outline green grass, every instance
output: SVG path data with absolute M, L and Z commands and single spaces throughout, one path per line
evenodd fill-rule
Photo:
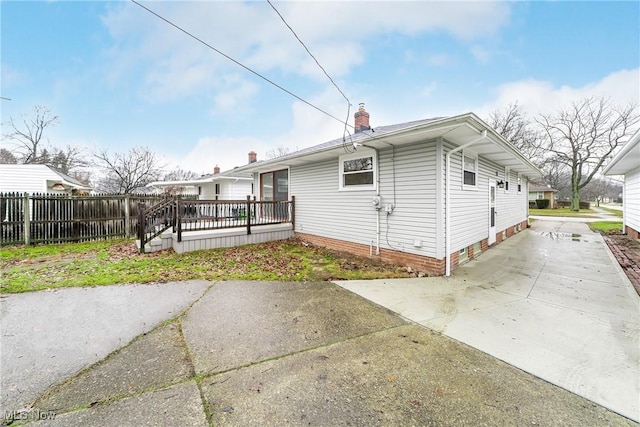
M 594 222 L 589 223 L 589 227 L 590 227 L 592 231 L 599 231 L 605 233 L 612 231 L 622 231 L 622 223 L 618 221 L 600 221 Z
M 537 209 L 529 208 L 529 214 L 539 216 L 547 216 L 570 217 L 580 217 L 591 218 L 596 216 L 598 214 L 596 212 L 590 209 L 582 209 L 578 212 L 571 211 L 570 208 L 546 209 Z
M 138 254 L 133 242 L 121 240 L 74 244 L 47 245 L 28 247 L 7 247 L 0 249 L 0 267 L 4 273 L 0 277 L 0 293 L 14 293 L 68 287 L 98 286 L 125 283 L 143 283 L 198 279 L 207 280 L 256 280 L 279 281 L 306 281 L 340 279 L 361 279 L 399 277 L 408 277 L 407 271 L 402 268 L 368 259 L 348 256 L 307 245 L 296 239 L 275 242 L 179 254 L 172 251 L 165 251 L 149 254 Z

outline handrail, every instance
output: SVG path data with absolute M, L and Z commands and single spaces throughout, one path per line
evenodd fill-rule
M 256 226 L 290 223 L 295 222 L 295 200 L 294 196 L 290 201 L 257 201 L 250 196 L 245 200 L 221 200 L 169 199 L 161 202 L 147 209 L 139 204 L 138 217 L 138 238 L 140 242 L 140 252 L 145 253 L 144 245 L 172 226 L 178 242 L 182 241 L 183 232 L 240 228 L 245 228 L 247 234 L 252 234 L 252 228 Z
M 144 253 L 146 244 L 159 235 L 171 227 L 175 227 L 176 221 L 176 206 L 177 202 L 172 198 L 168 198 L 146 210 L 143 203 L 138 203 L 138 238 L 140 241 L 140 253 Z

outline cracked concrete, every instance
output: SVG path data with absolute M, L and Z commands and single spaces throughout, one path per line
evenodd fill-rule
M 330 283 L 229 282 L 202 285 L 209 290 L 181 312 L 98 362 L 41 393 L 33 403 L 31 412 L 19 414 L 15 422 L 49 426 L 240 425 L 408 425 L 512 424 L 517 425 L 634 425 L 631 421 L 585 399 L 520 370 L 482 352 L 424 327 L 407 322 L 391 311 Z

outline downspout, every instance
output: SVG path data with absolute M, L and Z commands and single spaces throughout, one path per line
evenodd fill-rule
M 445 276 L 450 276 L 451 272 L 451 257 L 450 253 L 451 239 L 451 235 L 450 231 L 451 227 L 450 220 L 450 169 L 451 155 L 460 151 L 486 138 L 487 136 L 487 131 L 483 130 L 480 137 L 455 148 L 446 154 L 445 187 Z
M 381 210 L 380 206 L 376 207 L 376 256 L 380 256 L 380 210 Z M 380 198 L 380 160 L 378 156 L 378 151 L 374 148 L 376 155 L 377 174 L 376 177 L 376 197 Z

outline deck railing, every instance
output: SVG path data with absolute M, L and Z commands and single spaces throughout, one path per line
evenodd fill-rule
M 177 241 L 182 242 L 182 232 L 242 228 L 246 229 L 246 234 L 251 234 L 251 227 L 273 224 L 290 223 L 295 223 L 295 196 L 289 201 L 257 201 L 248 196 L 246 200 L 171 200 L 170 203 L 163 202 L 147 210 L 141 209 L 139 222 L 141 226 L 139 229 L 140 251 L 144 253 L 144 245 L 169 228 L 173 226 L 173 232 L 177 234 Z

